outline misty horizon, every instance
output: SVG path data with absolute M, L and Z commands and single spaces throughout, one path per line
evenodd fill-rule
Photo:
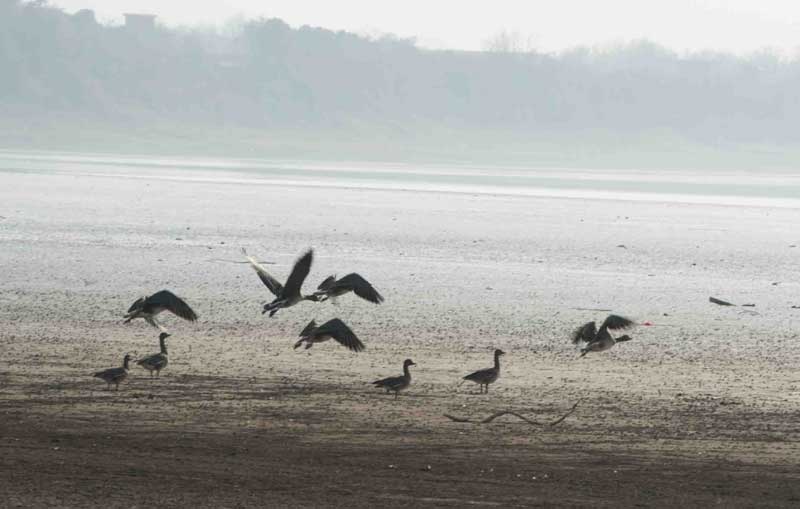
M 541 53 L 512 31 L 495 35 L 484 52 L 421 49 L 414 40 L 388 35 L 373 37 L 309 26 L 293 27 L 278 18 L 244 20 L 227 30 L 171 28 L 160 25 L 157 17 L 133 17 L 127 25 L 105 25 L 88 9 L 71 14 L 46 4 L 4 0 L 0 4 L 0 27 L 3 33 L 0 67 L 9 78 L 0 87 L 0 141 L 9 148 L 65 147 L 92 150 L 112 142 L 150 152 L 226 151 L 294 157 L 379 158 L 388 160 L 497 158 L 533 164 L 652 164 L 685 166 L 693 161 L 712 164 L 791 165 L 800 141 L 795 119 L 800 118 L 800 61 L 765 52 L 744 56 L 713 52 L 678 53 L 646 40 L 608 49 L 578 48 L 556 54 Z

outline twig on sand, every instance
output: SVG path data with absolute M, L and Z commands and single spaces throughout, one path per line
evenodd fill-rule
M 454 422 L 462 423 L 483 424 L 487 424 L 504 415 L 511 415 L 531 425 L 538 426 L 546 426 L 550 427 L 558 425 L 576 410 L 581 400 L 578 400 L 565 414 L 554 421 L 547 423 L 539 422 L 525 417 L 516 412 L 508 410 L 497 412 L 489 416 L 482 420 L 475 420 L 467 418 L 458 417 L 444 413 L 444 416 Z
M 606 312 L 610 312 L 614 311 L 612 309 L 596 308 L 590 308 L 574 307 L 573 310 L 584 311 Z
M 234 263 L 239 264 L 247 264 L 251 262 L 247 261 L 229 260 L 214 258 L 215 259 L 210 259 L 207 261 L 214 262 Z M 276 262 L 268 261 L 258 261 L 259 264 L 272 265 L 276 264 Z
M 735 306 L 732 303 L 718 299 L 712 296 L 713 297 L 709 297 L 709 301 L 712 303 L 722 306 Z

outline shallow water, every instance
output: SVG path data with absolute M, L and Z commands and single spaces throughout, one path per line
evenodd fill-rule
M 227 159 L 172 158 L 87 154 L 16 152 L 0 151 L 0 173 L 63 174 L 86 176 L 228 184 L 271 185 L 397 190 L 610 200 L 642 201 L 800 208 L 800 172 L 754 172 L 620 170 L 616 171 L 560 168 L 482 167 L 435 165 L 415 166 L 398 164 L 374 163 L 279 161 L 252 159 Z

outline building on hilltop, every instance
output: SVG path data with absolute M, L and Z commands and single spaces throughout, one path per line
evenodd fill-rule
M 155 29 L 155 23 L 156 15 L 150 14 L 145 14 L 125 13 L 124 16 L 126 29 L 139 32 L 151 31 Z

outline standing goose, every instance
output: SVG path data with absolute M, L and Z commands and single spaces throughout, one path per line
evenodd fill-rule
M 130 307 L 125 317 L 124 323 L 128 323 L 132 320 L 138 318 L 142 318 L 148 323 L 164 332 L 165 330 L 155 319 L 156 315 L 166 310 L 171 312 L 179 317 L 192 322 L 197 320 L 197 315 L 189 306 L 186 302 L 168 290 L 162 290 L 150 296 L 144 296 L 135 301 Z
M 365 346 L 347 325 L 337 317 L 326 322 L 318 327 L 313 319 L 300 334 L 301 339 L 294 344 L 295 349 L 305 343 L 306 350 L 310 348 L 316 343 L 320 343 L 332 339 L 336 341 L 354 352 L 359 352 L 364 350 Z
M 118 390 L 119 384 L 125 380 L 128 376 L 129 366 L 129 362 L 131 359 L 131 355 L 127 352 L 123 360 L 123 366 L 121 367 L 110 368 L 105 370 L 96 372 L 93 376 L 101 379 L 105 381 L 109 390 L 112 383 L 115 385 L 115 389 Z
M 384 299 L 367 280 L 357 273 L 351 273 L 337 280 L 335 275 L 330 276 L 323 281 L 318 287 L 317 291 L 313 294 L 321 302 L 330 299 L 334 299 L 349 292 L 353 292 L 359 297 L 370 302 L 377 304 L 382 303 Z
M 607 350 L 611 348 L 617 343 L 631 340 L 630 336 L 624 335 L 617 338 L 612 337 L 608 331 L 626 329 L 636 325 L 633 321 L 627 318 L 616 315 L 609 315 L 602 324 L 599 330 L 597 330 L 595 321 L 589 322 L 578 328 L 572 335 L 572 342 L 576 345 L 583 343 L 584 345 L 581 349 L 581 358 L 590 352 L 599 352 Z
M 268 312 L 272 318 L 279 309 L 290 307 L 304 300 L 318 301 L 315 295 L 306 296 L 301 295 L 301 287 L 310 270 L 313 259 L 313 249 L 309 250 L 297 260 L 284 286 L 282 285 L 261 266 L 254 257 L 248 255 L 243 247 L 242 252 L 263 283 L 275 297 L 273 301 L 263 306 L 262 314 Z
M 399 392 L 406 389 L 411 384 L 411 375 L 408 367 L 417 365 L 410 359 L 405 359 L 403 366 L 403 376 L 390 377 L 372 382 L 374 386 L 385 388 L 387 393 L 394 390 L 396 400 Z
M 139 360 L 137 364 L 150 372 L 151 378 L 155 370 L 156 376 L 160 376 L 160 371 L 168 366 L 168 355 L 165 341 L 167 337 L 171 337 L 169 333 L 163 332 L 159 334 L 160 353 L 154 354 Z
M 499 349 L 494 350 L 494 366 L 492 367 L 476 371 L 464 377 L 463 380 L 471 381 L 480 385 L 480 392 L 484 394 L 484 387 L 487 394 L 490 386 L 489 385 L 497 380 L 500 374 L 500 363 L 499 361 L 500 357 L 506 353 Z

